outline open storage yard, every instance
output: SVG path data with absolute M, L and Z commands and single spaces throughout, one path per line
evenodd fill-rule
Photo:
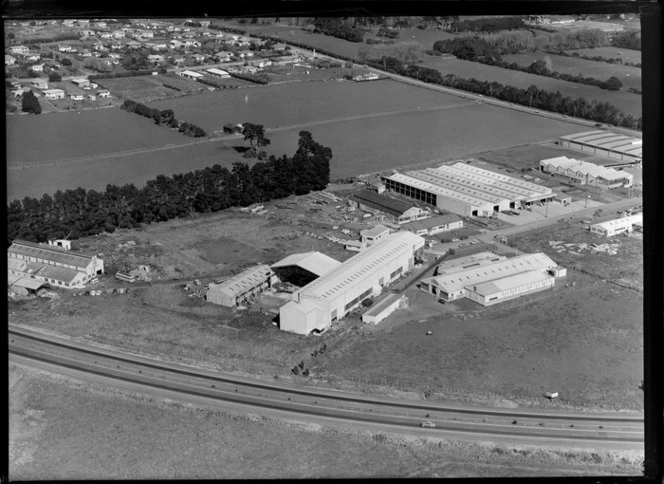
M 481 81 L 498 82 L 502 84 L 524 89 L 534 85 L 539 88 L 554 92 L 560 91 L 563 96 L 569 96 L 574 99 L 581 97 L 589 101 L 608 102 L 624 113 L 629 114 L 637 118 L 641 116 L 641 96 L 625 91 L 607 91 L 595 86 L 585 85 L 498 67 L 459 59 L 450 58 L 442 60 L 427 60 L 420 63 L 420 65 L 438 70 L 444 75 L 454 74 L 462 78 L 474 78 Z
M 551 63 L 550 69 L 556 72 L 574 75 L 582 75 L 588 78 L 593 78 L 605 81 L 614 76 L 618 78 L 624 85 L 623 90 L 630 88 L 634 88 L 641 89 L 641 69 L 636 67 L 608 63 L 539 52 L 534 53 L 506 55 L 502 56 L 504 62 L 515 63 L 521 66 L 526 67 L 538 60 L 544 60 L 548 58 Z

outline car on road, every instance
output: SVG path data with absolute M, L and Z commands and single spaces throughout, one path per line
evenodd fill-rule
M 420 423 L 420 426 L 423 428 L 436 428 L 436 424 L 430 421 L 424 421 Z

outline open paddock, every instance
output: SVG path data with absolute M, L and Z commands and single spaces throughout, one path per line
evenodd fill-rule
M 560 73 L 574 75 L 581 75 L 605 81 L 614 76 L 618 78 L 624 85 L 623 90 L 630 88 L 636 88 L 641 89 L 641 69 L 635 67 L 596 61 L 539 52 L 535 53 L 507 55 L 502 56 L 503 61 L 511 63 L 515 63 L 521 66 L 526 67 L 538 60 L 544 60 L 548 58 L 551 62 L 551 70 Z
M 606 58 L 623 59 L 623 61 L 634 63 L 641 63 L 641 51 L 615 47 L 598 47 L 596 48 L 578 49 L 566 51 L 571 54 L 578 53 L 581 55 L 593 57 L 598 56 Z
M 559 91 L 564 96 L 568 96 L 574 99 L 581 97 L 589 101 L 608 102 L 624 113 L 629 114 L 637 118 L 641 116 L 641 96 L 625 91 L 607 91 L 595 86 L 585 85 L 532 74 L 526 73 L 459 59 L 446 59 L 442 60 L 429 60 L 421 62 L 421 66 L 439 70 L 442 75 L 453 74 L 466 79 L 474 78 L 481 81 L 491 82 L 495 81 L 505 85 L 526 89 L 532 85 L 545 90 L 553 92 Z
M 111 93 L 121 98 L 130 99 L 141 102 L 145 102 L 166 97 L 177 97 L 186 94 L 204 92 L 208 87 L 194 81 L 186 80 L 179 76 L 165 74 L 167 75 L 151 75 L 99 80 L 98 83 L 111 91 Z M 179 91 L 165 87 L 164 83 L 181 89 Z

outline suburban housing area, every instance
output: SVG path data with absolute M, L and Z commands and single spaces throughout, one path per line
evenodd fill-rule
M 10 469 L 14 479 L 226 477 L 436 477 L 487 475 L 498 469 L 518 475 L 630 474 L 642 468 L 644 391 L 643 346 L 643 184 L 651 160 L 643 158 L 640 30 L 638 16 L 593 14 L 564 16 L 203 18 L 8 20 L 5 25 L 8 196 L 7 201 L 8 320 L 10 337 Z

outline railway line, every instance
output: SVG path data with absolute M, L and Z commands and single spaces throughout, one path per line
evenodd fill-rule
M 488 408 L 406 401 L 309 387 L 300 387 L 226 375 L 210 371 L 174 364 L 33 332 L 9 325 L 9 349 L 11 361 L 88 381 L 162 398 L 298 421 L 379 431 L 387 431 L 439 438 L 508 442 L 535 445 L 605 449 L 643 449 L 643 415 L 607 413 L 538 411 L 533 409 L 514 409 Z M 435 428 L 420 428 L 422 421 L 433 421 Z

